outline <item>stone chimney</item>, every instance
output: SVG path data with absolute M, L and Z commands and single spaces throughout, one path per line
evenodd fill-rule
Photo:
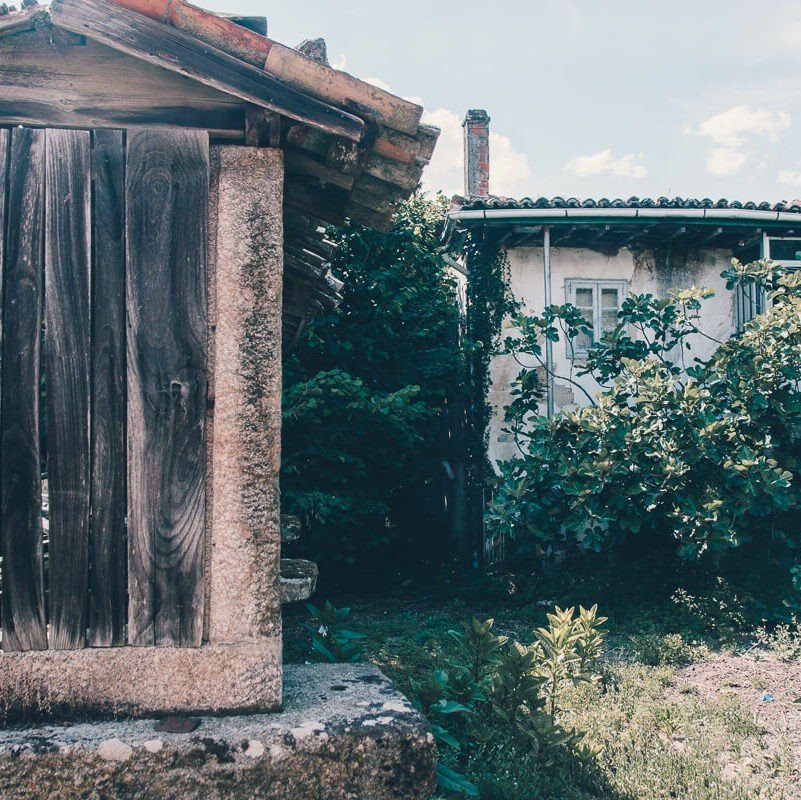
M 489 126 L 490 118 L 487 112 L 481 109 L 471 109 L 467 113 L 463 123 L 464 137 L 465 193 L 467 197 L 485 197 L 489 195 Z

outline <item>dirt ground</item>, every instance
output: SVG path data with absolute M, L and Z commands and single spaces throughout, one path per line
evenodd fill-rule
M 735 694 L 741 705 L 753 715 L 754 722 L 761 730 L 759 751 L 726 754 L 725 772 L 731 777 L 746 778 L 755 771 L 773 770 L 788 785 L 798 787 L 792 797 L 801 799 L 801 661 L 787 662 L 757 649 L 746 654 L 716 653 L 701 661 L 680 669 L 676 675 L 676 685 L 679 691 L 694 690 L 701 698 L 710 700 L 726 694 Z

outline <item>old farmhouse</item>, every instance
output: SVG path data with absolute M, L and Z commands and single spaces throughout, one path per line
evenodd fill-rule
M 485 111 L 473 110 L 465 118 L 465 197 L 450 211 L 450 229 L 480 232 L 503 248 L 508 255 L 510 288 L 526 313 L 540 313 L 548 304 L 572 303 L 583 312 L 592 329 L 592 335 L 583 335 L 571 345 L 562 340 L 547 348 L 553 374 L 569 376 L 592 396 L 599 388 L 591 376 L 576 377 L 576 370 L 591 343 L 615 326 L 619 305 L 629 293 L 647 293 L 664 298 L 668 290 L 705 286 L 716 293 L 705 305 L 702 327 L 716 339 L 725 340 L 761 311 L 764 298 L 727 290 L 721 273 L 735 256 L 744 262 L 764 257 L 801 268 L 801 203 L 762 204 L 722 200 L 669 198 L 616 200 L 563 198 L 511 199 L 489 194 L 489 117 Z M 507 459 L 517 452 L 511 436 L 503 431 L 503 414 L 519 367 L 512 357 L 500 355 L 493 358 L 489 396 L 494 412 L 489 438 L 489 457 L 494 461 Z M 547 390 L 540 412 L 546 414 L 588 402 L 580 387 L 542 374 Z M 692 342 L 692 357 L 708 357 L 716 344 L 698 335 Z

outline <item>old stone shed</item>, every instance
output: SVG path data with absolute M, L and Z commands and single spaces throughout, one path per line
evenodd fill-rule
M 291 345 L 310 315 L 337 302 L 339 285 L 328 273 L 329 246 L 320 226 L 349 218 L 380 228 L 388 227 L 394 205 L 416 187 L 439 132 L 420 123 L 422 109 L 267 37 L 264 19 L 227 20 L 178 0 L 57 0 L 48 10 L 35 6 L 0 17 L 0 235 L 2 354 L 0 421 L 0 552 L 2 556 L 2 640 L 0 690 L 11 696 L 17 686 L 67 709 L 132 713 L 272 709 L 281 705 L 281 654 L 279 497 L 281 349 Z

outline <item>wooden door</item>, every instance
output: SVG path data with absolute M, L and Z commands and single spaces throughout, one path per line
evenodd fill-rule
M 199 646 L 202 634 L 207 320 L 206 278 L 209 164 L 207 134 L 181 131 L 73 131 L 14 128 L 0 131 L 0 445 L 0 552 L 2 556 L 2 648 L 8 651 L 122 645 Z

